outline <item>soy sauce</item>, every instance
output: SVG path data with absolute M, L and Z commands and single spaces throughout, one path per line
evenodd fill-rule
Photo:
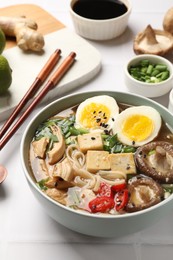
M 120 16 L 127 12 L 128 9 L 125 4 L 118 0 L 79 0 L 74 4 L 73 9 L 73 11 L 79 15 L 86 18 L 99 20 L 115 18 Z

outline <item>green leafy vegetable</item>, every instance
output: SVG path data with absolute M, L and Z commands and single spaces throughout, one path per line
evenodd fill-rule
M 156 150 L 150 150 L 148 154 L 148 156 L 149 156 L 156 153 Z
M 49 150 L 53 147 L 53 143 L 56 142 L 58 142 L 58 137 L 54 134 L 53 133 L 51 128 L 45 124 L 44 123 L 40 125 L 35 135 L 35 140 L 39 140 L 43 137 L 45 137 L 49 139 L 49 144 L 47 148 L 47 150 Z
M 171 195 L 173 192 L 173 184 L 162 184 L 162 186 L 165 191 L 170 193 Z
M 118 139 L 117 134 L 112 136 L 106 135 L 102 135 L 103 141 L 104 142 L 103 149 L 111 153 L 132 153 L 130 152 L 134 153 L 136 150 L 137 149 L 132 146 L 125 145 L 121 143 Z
M 47 179 L 42 179 L 42 180 L 36 183 L 39 188 L 44 191 L 48 189 L 45 185 L 45 184 L 48 180 L 50 178 L 45 178 Z
M 51 148 L 54 142 L 58 142 L 58 139 L 56 135 L 54 135 L 51 129 L 51 126 L 56 125 L 60 127 L 63 135 L 65 139 L 67 139 L 71 136 L 76 136 L 82 134 L 84 134 L 90 132 L 86 129 L 82 128 L 78 128 L 78 129 L 74 127 L 75 119 L 75 115 L 73 114 L 66 118 L 60 117 L 55 117 L 50 119 L 42 123 L 38 128 L 35 134 L 35 140 L 38 140 L 43 137 L 46 137 L 50 139 L 50 144 Z

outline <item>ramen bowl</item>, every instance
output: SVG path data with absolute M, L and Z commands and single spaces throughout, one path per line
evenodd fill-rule
M 29 160 L 28 160 L 30 145 L 36 130 L 38 128 L 39 124 L 56 114 L 70 107 L 72 107 L 91 97 L 101 95 L 108 95 L 116 99 L 117 102 L 138 106 L 141 105 L 150 106 L 156 109 L 170 129 L 173 129 L 173 115 L 164 107 L 153 101 L 138 95 L 111 91 L 94 91 L 81 93 L 66 96 L 51 103 L 41 110 L 31 121 L 27 127 L 22 137 L 20 155 L 21 153 L 21 161 L 24 174 L 32 192 L 47 214 L 59 223 L 72 230 L 87 235 L 101 237 L 118 237 L 137 232 L 152 225 L 164 217 L 173 207 L 173 194 L 166 199 L 151 207 L 137 212 L 118 215 L 99 214 L 93 214 L 82 211 L 77 211 L 69 207 L 64 206 L 52 199 L 42 192 L 36 183 L 32 173 Z
M 120 15 L 121 16 L 115 17 L 113 16 L 109 18 L 105 16 L 106 11 L 107 7 L 105 8 L 101 6 L 99 1 L 95 1 L 91 0 L 87 1 L 81 0 L 85 5 L 92 4 L 97 4 L 97 7 L 93 6 L 88 7 L 87 16 L 84 16 L 79 10 L 79 13 L 74 10 L 74 5 L 78 2 L 80 2 L 80 0 L 71 0 L 70 3 L 70 8 L 69 8 L 72 21 L 74 25 L 75 31 L 81 36 L 88 39 L 101 41 L 104 40 L 109 40 L 115 38 L 119 36 L 124 32 L 127 27 L 130 14 L 131 14 L 132 6 L 129 0 L 121 0 L 122 3 L 127 7 L 127 11 Z M 102 0 L 102 3 L 111 4 L 113 4 L 113 1 L 107 0 L 108 1 Z M 117 7 L 111 7 L 111 9 L 107 11 L 109 15 L 112 11 L 117 9 Z M 103 11 L 103 15 L 99 15 L 100 11 Z M 87 17 L 90 12 L 91 16 Z M 87 8 L 85 7 L 84 11 Z
M 173 88 L 170 92 L 169 97 L 169 101 L 168 108 L 171 112 L 173 115 Z
M 126 66 L 125 67 L 125 83 L 131 93 L 139 94 L 140 95 L 151 98 L 158 97 L 164 95 L 170 91 L 173 87 L 173 67 L 171 62 L 167 59 L 163 57 L 157 55 L 147 54 L 142 54 L 136 56 L 129 60 Z M 134 67 L 139 66 L 140 62 L 147 60 L 151 63 L 149 64 L 160 65 L 165 65 L 169 71 L 169 75 L 166 79 L 161 81 L 157 81 L 157 77 L 163 73 L 162 71 L 158 71 L 158 75 L 154 76 L 152 76 L 152 72 L 154 75 L 155 71 L 157 74 L 157 70 L 153 69 L 153 70 L 150 75 L 148 71 L 144 73 L 144 79 L 145 77 L 152 78 L 154 82 L 155 83 L 139 80 L 133 77 L 132 76 L 129 72 L 130 68 Z

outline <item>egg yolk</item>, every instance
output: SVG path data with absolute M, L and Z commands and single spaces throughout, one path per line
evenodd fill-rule
M 146 139 L 150 136 L 153 131 L 154 127 L 153 122 L 149 117 L 142 115 L 131 115 L 133 116 L 129 116 L 124 122 L 122 126 L 122 130 L 123 134 L 133 141 L 142 141 Z
M 110 117 L 110 111 L 105 105 L 97 103 L 91 103 L 87 105 L 83 108 L 83 109 L 80 116 L 80 124 L 87 128 L 92 128 L 100 126 L 106 127 L 105 126 Z

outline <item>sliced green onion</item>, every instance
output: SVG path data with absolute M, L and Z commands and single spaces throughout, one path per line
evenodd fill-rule
M 148 60 L 144 59 L 145 60 L 141 60 L 138 64 L 134 65 L 133 65 L 129 68 L 129 72 L 132 77 L 137 80 L 140 81 L 148 83 L 158 83 L 163 81 L 169 78 L 170 74 L 170 73 L 166 65 L 164 64 L 156 64 L 152 63 Z

